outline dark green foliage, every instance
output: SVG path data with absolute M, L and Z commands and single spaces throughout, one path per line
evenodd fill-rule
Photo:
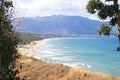
M 18 58 L 20 57 L 18 53 L 17 52 L 16 47 L 17 49 L 17 45 L 19 42 L 18 38 L 16 33 L 14 32 L 13 27 L 11 24 L 11 19 L 10 19 L 13 5 L 12 6 L 12 1 L 8 0 L 1 0 L 0 9 L 0 74 L 1 72 L 0 76 L 0 80 L 20 80 L 18 79 L 20 78 L 16 77 L 17 73 L 18 73 L 20 72 L 16 69 L 15 69 L 17 65 L 16 64 Z
M 100 0 L 90 0 L 86 7 L 89 13 L 93 14 L 96 13 L 97 10 L 101 10 L 104 5 Z
M 100 19 L 106 19 L 108 17 L 112 17 L 116 14 L 115 13 L 119 11 L 118 6 L 119 5 L 107 5 L 103 3 L 99 0 L 90 0 L 86 7 L 89 13 L 93 14 L 97 12 Z
M 107 1 L 114 1 L 112 0 L 104 0 Z
M 108 15 L 107 12 L 108 7 L 106 5 L 105 7 L 107 8 L 103 8 L 99 11 L 98 12 L 98 17 L 101 19 L 106 19 Z
M 120 41 L 120 11 L 119 7 L 118 0 L 105 0 L 105 2 L 101 2 L 100 0 L 90 0 L 86 7 L 87 7 L 88 12 L 92 14 L 95 13 L 97 13 L 98 17 L 103 20 L 108 19 L 109 17 L 110 21 L 109 22 L 111 26 L 110 27 L 105 25 L 101 25 L 100 29 L 98 31 L 100 35 L 106 35 L 110 36 L 108 35 L 112 34 L 118 37 Z M 111 33 L 112 28 L 114 26 L 117 28 L 118 32 L 118 34 Z M 107 2 L 111 1 L 114 3 L 112 4 L 106 4 L 106 1 L 109 1 Z
M 115 26 L 117 22 L 117 18 L 112 18 L 110 22 L 110 25 Z
M 110 32 L 111 28 L 109 26 L 102 24 L 100 27 L 99 31 L 98 29 L 99 35 L 105 35 L 109 36 L 110 34 Z
M 104 5 L 102 9 L 98 11 L 98 15 L 100 19 L 106 19 L 107 17 L 111 17 L 115 16 L 115 13 L 119 11 L 117 10 L 115 5 Z
M 44 37 L 39 36 L 41 35 L 27 33 L 18 33 L 19 35 L 20 41 L 21 39 L 20 44 L 29 44 L 30 42 L 40 40 L 44 39 Z

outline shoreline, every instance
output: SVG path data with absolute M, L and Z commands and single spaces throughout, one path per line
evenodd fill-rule
M 34 58 L 35 54 L 34 50 L 38 45 L 39 47 L 39 44 L 43 42 L 49 40 L 58 39 L 60 38 L 48 38 L 50 39 L 45 39 L 38 41 L 33 41 L 29 44 L 23 45 L 22 47 L 18 48 L 18 52 L 22 55 L 28 57 L 32 57 L 30 58 L 37 59 L 35 58 Z M 114 76 L 112 75 L 106 75 L 108 74 L 94 72 L 80 68 L 68 66 L 71 68 L 75 70 L 79 70 L 77 71 L 82 70 L 84 72 L 94 73 L 95 74 L 107 76 Z M 53 65 L 55 64 L 50 63 L 46 63 L 49 64 Z M 60 65 L 61 64 L 57 64 L 55 65 Z M 38 59 L 40 62 L 41 60 Z M 67 65 L 62 65 L 65 66 Z M 43 62 L 45 63 L 47 62 Z M 120 80 L 119 78 L 118 80 Z M 115 75 L 115 77 L 116 77 L 116 76 Z
M 34 58 L 35 53 L 34 50 L 38 45 L 38 43 L 42 42 L 40 41 L 33 41 L 29 44 L 27 44 L 20 46 L 22 47 L 17 48 L 19 54 L 25 56 Z

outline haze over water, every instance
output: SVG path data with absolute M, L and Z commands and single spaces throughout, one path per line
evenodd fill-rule
M 78 67 L 95 72 L 98 72 L 112 75 L 116 76 L 120 76 L 120 52 L 116 51 L 116 48 L 119 46 L 118 39 L 114 38 L 88 38 L 82 37 L 84 38 L 68 38 L 52 39 L 44 40 L 39 43 L 39 48 L 38 46 L 35 50 L 35 58 L 37 58 L 47 62 L 54 63 L 58 63 L 70 66 Z

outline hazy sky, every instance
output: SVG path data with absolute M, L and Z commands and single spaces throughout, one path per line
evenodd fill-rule
M 87 12 L 85 8 L 87 3 L 88 3 L 89 0 L 13 0 L 15 8 L 16 11 L 14 12 L 16 13 L 15 16 L 18 17 L 28 17 L 43 16 L 58 15 L 73 15 L 86 17 L 94 19 L 97 19 L 97 16 L 96 15 L 92 15 L 88 13 Z

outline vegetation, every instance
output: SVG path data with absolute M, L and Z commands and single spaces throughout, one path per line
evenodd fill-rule
M 20 32 L 18 33 L 21 41 L 20 40 L 20 44 L 29 44 L 30 42 L 44 39 L 50 38 L 54 38 L 67 37 L 74 37 L 76 36 L 64 35 L 50 34 L 42 34 L 28 33 L 22 33 Z
M 14 69 L 16 68 L 16 62 L 19 57 L 19 54 L 18 54 L 16 49 L 17 45 L 19 42 L 17 35 L 13 29 L 15 28 L 11 25 L 11 21 L 13 10 L 13 5 L 11 0 L 0 0 L 0 80 L 19 80 L 19 77 L 16 77 L 17 73 L 19 73 L 18 69 Z
M 119 7 L 118 0 L 105 0 L 105 2 L 103 2 L 99 0 L 90 0 L 86 7 L 89 13 L 93 14 L 97 13 L 98 17 L 102 20 L 104 20 L 109 18 L 110 22 L 109 20 L 110 25 L 108 25 L 102 24 L 99 30 L 98 31 L 100 35 L 105 35 L 110 36 L 108 35 L 112 34 L 118 37 L 120 43 L 120 11 Z M 117 33 L 113 33 L 111 32 L 114 27 L 117 28 Z M 114 2 L 111 4 L 106 2 Z M 120 51 L 120 47 L 118 47 L 119 52 Z
M 115 77 L 107 75 L 96 73 L 95 73 L 88 71 L 78 68 L 70 68 L 72 67 L 65 66 L 61 64 L 54 64 L 46 63 L 36 59 L 25 57 L 23 56 L 20 61 L 22 64 L 23 62 L 23 67 L 20 72 L 18 76 L 22 77 L 21 78 L 25 77 L 25 80 L 120 80 L 120 78 Z M 31 73 L 32 71 L 32 75 Z
M 21 39 L 20 44 L 28 44 L 33 41 L 42 40 L 44 38 L 40 36 L 40 35 L 28 33 L 18 33 L 19 35 L 20 41 Z

